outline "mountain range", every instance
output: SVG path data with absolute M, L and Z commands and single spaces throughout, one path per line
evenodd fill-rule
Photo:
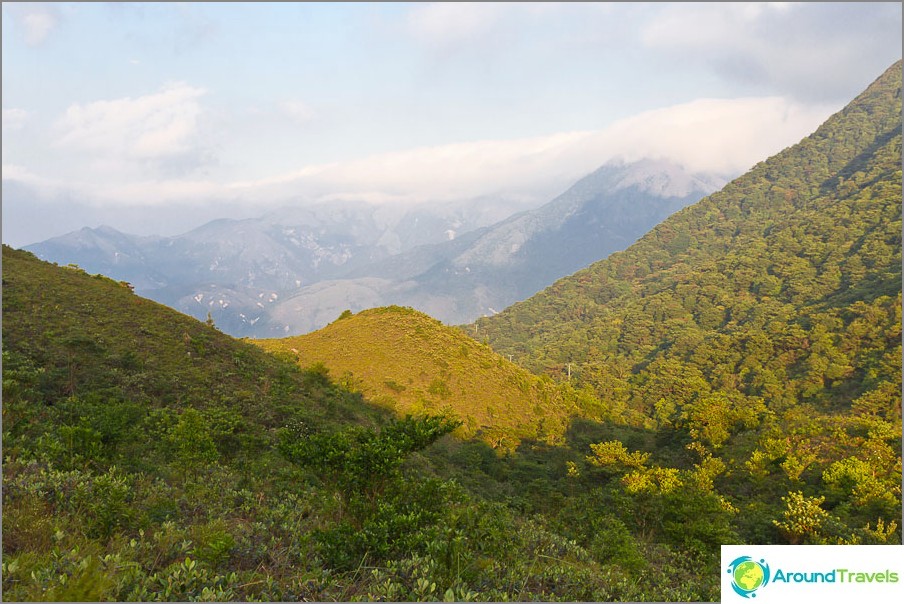
M 5 600 L 111 601 L 383 601 L 715 601 L 724 572 L 719 553 L 722 543 L 806 545 L 901 545 L 902 67 L 900 60 L 811 135 L 658 224 L 638 241 L 495 315 L 455 328 L 410 308 L 390 307 L 342 313 L 330 325 L 306 335 L 248 342 L 134 293 L 128 283 L 41 261 L 28 252 L 3 246 L 3 594 Z
M 617 162 L 607 164 L 543 207 L 511 214 L 515 203 L 484 198 L 454 205 L 398 207 L 346 202 L 283 209 L 252 220 L 216 220 L 177 237 L 136 237 L 106 227 L 88 228 L 26 247 L 41 258 L 63 264 L 72 264 L 131 283 L 137 292 L 203 320 L 209 315 L 223 331 L 238 336 L 270 337 L 307 332 L 326 325 L 344 311 L 394 304 L 414 307 L 450 324 L 462 324 L 497 311 L 536 292 L 557 279 L 626 246 L 668 215 L 716 189 L 724 181 L 713 175 L 693 175 L 666 161 L 645 160 L 628 164 Z

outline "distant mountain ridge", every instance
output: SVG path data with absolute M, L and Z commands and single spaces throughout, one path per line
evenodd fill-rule
M 481 199 L 433 208 L 426 206 L 378 206 L 368 203 L 339 201 L 322 205 L 283 208 L 250 220 L 217 219 L 177 237 L 143 237 L 124 234 L 110 227 L 88 228 L 26 247 L 40 258 L 63 264 L 75 263 L 90 272 L 97 272 L 132 283 L 139 293 L 204 320 L 209 311 L 223 330 L 236 335 L 250 335 L 270 304 L 308 285 L 326 280 L 343 278 L 350 271 L 427 243 L 454 239 L 458 234 L 495 223 L 522 206 L 514 201 Z
M 481 234 L 474 244 L 442 266 L 437 266 L 428 280 L 434 291 L 442 288 L 442 279 L 449 274 L 465 275 L 475 289 L 482 287 L 493 288 L 492 306 L 500 310 L 519 300 L 530 296 L 562 276 L 568 275 L 629 245 L 660 221 L 720 187 L 725 181 L 715 176 L 690 174 L 675 164 L 660 160 L 642 160 L 634 163 L 610 162 L 579 181 L 565 193 L 540 208 L 511 217 Z
M 644 160 L 628 164 L 616 161 L 602 167 L 541 208 L 510 214 L 514 205 L 488 199 L 445 207 L 383 207 L 347 202 L 310 207 L 285 208 L 256 219 L 213 221 L 178 237 L 134 237 L 107 227 L 85 229 L 25 248 L 46 260 L 74 264 L 133 284 L 137 292 L 204 320 L 209 312 L 220 328 L 236 336 L 272 337 L 307 332 L 323 327 L 346 309 L 356 311 L 386 305 L 412 306 L 450 324 L 461 324 L 498 311 L 563 277 L 630 244 L 663 218 L 719 187 L 722 180 L 712 175 L 693 175 L 666 161 Z

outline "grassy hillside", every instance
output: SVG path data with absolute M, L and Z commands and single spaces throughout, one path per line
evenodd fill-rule
M 109 399 L 123 399 L 149 407 L 194 408 L 213 411 L 218 409 L 255 418 L 255 422 L 266 428 L 280 427 L 293 415 L 307 412 L 334 420 L 371 422 L 380 413 L 361 405 L 358 397 L 335 401 L 335 405 L 323 404 L 316 383 L 294 368 L 195 319 L 133 294 L 128 285 L 99 275 L 90 276 L 76 266 L 62 267 L 39 261 L 29 253 L 3 247 L 3 349 L 12 357 L 5 371 L 16 365 L 17 359 L 41 369 L 38 386 L 48 406 L 88 392 L 104 392 Z
M 718 588 L 713 556 L 700 563 L 681 542 L 640 541 L 628 527 L 630 508 L 619 511 L 600 499 L 592 517 L 605 524 L 605 542 L 593 539 L 600 531 L 566 519 L 594 508 L 581 502 L 567 508 L 564 519 L 537 514 L 530 502 L 562 476 L 564 459 L 534 448 L 532 458 L 498 457 L 486 444 L 442 437 L 455 425 L 433 417 L 397 418 L 329 380 L 322 370 L 307 371 L 183 315 L 134 295 L 124 283 L 39 261 L 30 254 L 3 247 L 3 598 L 7 601 L 135 600 L 139 601 L 562 600 L 713 599 Z M 564 494 L 552 491 L 544 506 L 558 512 Z M 500 483 L 490 502 L 481 495 L 495 481 Z M 674 568 L 681 569 L 681 583 L 670 580 Z
M 282 339 L 253 341 L 266 350 L 286 354 L 304 368 L 324 367 L 331 377 L 375 403 L 399 413 L 446 413 L 463 421 L 459 434 L 465 437 L 478 436 L 495 447 L 512 448 L 525 437 L 553 442 L 561 439 L 574 406 L 567 403 L 551 380 L 539 378 L 495 353 L 488 347 L 424 314 L 408 308 L 386 307 L 345 315 L 325 328 L 310 334 Z

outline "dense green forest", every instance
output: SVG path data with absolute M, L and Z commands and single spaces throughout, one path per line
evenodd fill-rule
M 890 541 L 900 542 L 901 488 L 901 64 L 897 63 L 850 104 L 802 142 L 761 163 L 717 193 L 671 217 L 630 248 L 558 282 L 540 294 L 478 324 L 491 346 L 535 371 L 561 375 L 566 364 L 571 364 L 574 384 L 599 402 L 596 418 L 655 431 L 660 441 L 684 443 L 696 467 L 709 467 L 717 490 L 735 504 L 747 539 L 764 542 L 857 542 L 861 535 L 883 530 Z M 626 484 L 643 479 L 614 442 L 606 444 L 605 462 L 624 471 Z M 779 499 L 787 502 L 786 519 L 773 525 L 753 521 Z M 817 515 L 810 525 L 794 519 L 806 509 Z
M 413 311 L 391 307 L 342 317 L 317 336 L 256 344 L 227 337 L 215 328 L 140 297 L 125 283 L 40 261 L 28 253 L 3 247 L 3 597 L 7 600 L 242 600 L 442 600 L 709 601 L 719 599 L 720 543 L 901 543 L 901 64 L 897 64 L 809 138 L 757 166 L 720 192 L 673 216 L 634 246 L 461 333 Z

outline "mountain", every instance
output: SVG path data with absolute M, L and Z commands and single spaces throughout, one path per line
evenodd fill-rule
M 663 219 L 720 187 L 725 181 L 711 175 L 689 173 L 675 164 L 661 160 L 643 160 L 632 163 L 610 162 L 581 180 L 560 196 L 540 208 L 514 216 L 483 232 L 471 246 L 421 275 L 418 279 L 423 289 L 434 294 L 475 292 L 472 309 L 467 315 L 491 314 L 533 294 L 556 280 L 629 245 Z M 460 302 L 458 308 L 467 308 L 467 304 Z
M 396 308 L 346 314 L 320 332 L 264 350 L 133 293 L 129 284 L 3 247 L 3 597 L 12 601 L 234 601 L 369 600 L 712 601 L 718 598 L 721 543 L 901 544 L 901 68 L 900 61 L 814 134 L 662 223 L 634 245 L 465 330 L 499 349 L 500 355 L 415 311 Z M 533 429 L 514 449 L 448 437 L 484 428 Z M 463 427 L 446 415 L 397 416 L 380 405 L 455 412 L 450 401 L 458 394 Z M 534 378 L 506 360 L 510 353 L 518 365 L 540 367 L 547 375 Z M 303 371 L 297 364 L 322 353 L 328 357 Z M 483 395 L 505 397 L 487 409 Z
M 900 200 L 898 147 L 900 143 L 900 75 L 894 66 L 861 95 L 800 143 L 761 163 L 714 194 L 670 217 L 626 250 L 559 281 L 537 295 L 477 324 L 497 349 L 530 362 L 532 367 L 542 369 L 545 350 L 551 355 L 550 361 L 561 362 L 573 355 L 586 357 L 589 353 L 566 343 L 577 329 L 605 333 L 610 342 L 597 356 L 629 348 L 616 345 L 637 320 L 628 315 L 650 316 L 655 322 L 643 351 L 650 352 L 672 327 L 666 320 L 705 330 L 729 330 L 745 323 L 753 309 L 778 304 L 809 308 L 819 302 L 870 300 L 900 291 L 899 241 Z M 652 312 L 655 303 L 680 305 Z
M 674 211 L 716 189 L 720 181 L 714 176 L 688 174 L 673 164 L 647 160 L 630 164 L 613 163 L 599 169 L 541 208 L 509 216 L 517 205 L 504 200 L 480 199 L 449 205 L 381 206 L 347 201 L 277 210 L 256 219 L 213 221 L 178 237 L 134 237 L 106 227 L 78 231 L 25 248 L 44 259 L 78 266 L 132 283 L 137 292 L 198 318 L 212 317 L 222 330 L 238 336 L 272 337 L 311 331 L 327 324 L 346 309 L 356 310 L 385 305 L 413 306 L 450 324 L 461 324 L 503 308 L 530 295 L 557 279 L 624 247 Z
M 564 193 L 538 209 L 521 212 L 490 227 L 473 231 L 451 241 L 416 248 L 351 271 L 345 279 L 313 284 L 274 305 L 260 334 L 302 333 L 317 328 L 347 309 L 355 311 L 375 306 L 390 305 L 412 306 L 449 324 L 462 324 L 493 313 L 533 294 L 558 279 L 627 246 L 664 218 L 715 190 L 725 181 L 714 175 L 690 173 L 671 162 L 650 159 L 629 163 L 614 160 L 581 180 Z
M 574 407 L 564 402 L 554 386 L 510 362 L 456 329 L 411 308 L 386 307 L 366 310 L 354 315 L 349 313 L 320 330 L 305 335 L 278 339 L 253 341 L 266 350 L 286 354 L 304 368 L 321 365 L 346 387 L 359 392 L 367 399 L 401 414 L 415 413 L 448 414 L 462 421 L 461 434 L 466 437 L 476 436 L 496 447 L 514 449 L 522 438 L 560 440 Z
M 716 193 L 670 217 L 629 248 L 560 281 L 535 296 L 473 326 L 495 350 L 536 371 L 562 377 L 568 365 L 574 382 L 593 391 L 601 404 L 600 418 L 657 431 L 659 443 L 683 443 L 732 478 L 717 483 L 724 496 L 741 503 L 753 491 L 789 502 L 784 516 L 760 540 L 788 539 L 790 543 L 844 542 L 843 527 L 885 527 L 900 541 L 901 491 L 901 180 L 901 65 L 899 61 L 849 104 L 802 141 L 763 162 Z M 795 525 L 796 503 L 809 506 L 826 524 Z M 741 513 L 758 514 L 750 501 Z
M 29 253 L 3 246 L 3 596 L 6 601 L 277 601 L 421 600 L 496 601 L 510 600 L 629 601 L 650 597 L 708 601 L 718 593 L 716 569 L 674 579 L 672 569 L 690 554 L 680 542 L 645 544 L 607 501 L 575 497 L 591 488 L 575 478 L 563 478 L 565 461 L 580 462 L 582 455 L 532 440 L 501 456 L 483 443 L 444 437 L 456 424 L 435 416 L 397 417 L 331 381 L 323 366 L 305 371 L 281 358 L 132 292 L 128 284 L 43 262 Z M 494 417 L 503 423 L 510 408 L 523 413 L 525 400 L 553 389 L 551 382 L 532 377 L 461 334 L 413 311 L 385 309 L 339 320 L 362 330 L 377 329 L 424 354 L 422 369 L 433 376 L 423 399 L 453 400 L 459 387 L 474 394 L 475 386 L 443 373 L 465 368 L 512 400 L 500 401 Z M 389 382 L 396 366 L 389 358 L 384 379 L 393 391 L 414 392 L 424 383 L 409 365 L 412 383 Z M 361 574 L 362 559 L 373 568 Z
M 137 292 L 203 320 L 209 312 L 221 328 L 238 336 L 256 333 L 256 326 L 278 299 L 290 296 L 309 284 L 341 278 L 353 270 L 422 245 L 454 239 L 458 234 L 495 223 L 521 206 L 512 201 L 479 199 L 447 205 L 387 206 L 341 201 L 319 205 L 278 209 L 255 219 L 213 221 L 177 237 L 139 237 L 121 233 L 109 227 L 88 228 L 26 247 L 41 258 L 63 264 L 75 264 L 87 270 L 132 283 Z

